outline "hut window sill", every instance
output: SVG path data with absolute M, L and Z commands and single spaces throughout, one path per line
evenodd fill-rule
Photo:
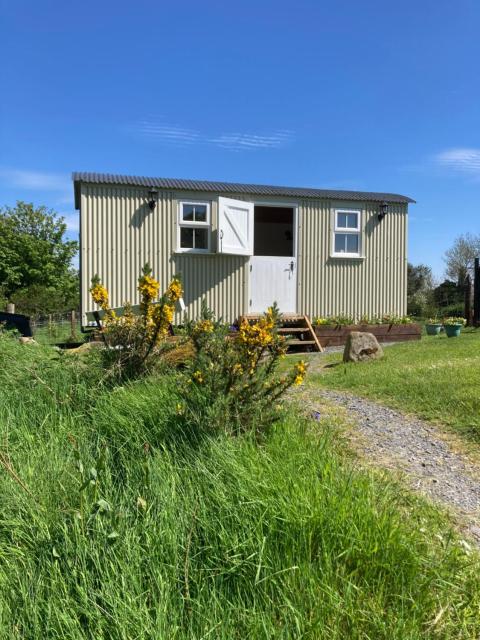
M 329 258 L 336 259 L 357 260 L 361 261 L 366 259 L 366 256 L 362 255 L 353 254 L 341 253 L 332 253 Z

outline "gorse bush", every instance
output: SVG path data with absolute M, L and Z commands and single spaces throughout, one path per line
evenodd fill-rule
M 302 383 L 306 373 L 305 362 L 297 362 L 288 374 L 277 376 L 277 365 L 286 352 L 286 340 L 277 332 L 281 314 L 275 304 L 255 323 L 244 319 L 238 331 L 230 336 L 228 325 L 216 320 L 213 313 L 203 303 L 200 319 L 185 321 L 184 342 L 189 340 L 193 348 L 183 373 L 179 378 L 182 399 L 177 408 L 179 415 L 187 413 L 200 429 L 236 433 L 254 430 L 260 433 L 278 417 L 278 401 L 290 386 Z M 130 304 L 126 304 L 122 315 L 117 315 L 110 306 L 108 292 L 97 276 L 92 280 L 91 295 L 103 311 L 105 348 L 101 353 L 103 364 L 116 380 L 130 379 L 149 372 L 171 346 L 165 342 L 173 318 L 175 302 L 182 296 L 182 287 L 179 278 L 174 278 L 159 301 L 155 303 L 159 290 L 159 283 L 153 278 L 150 267 L 146 264 L 138 281 L 140 300 L 140 313 L 134 314 Z M 172 374 L 170 367 L 166 374 Z
M 187 379 L 182 386 L 183 401 L 178 411 L 188 410 L 200 423 L 207 424 L 213 429 L 238 433 L 251 430 L 262 431 L 278 416 L 278 400 L 290 386 L 302 384 L 307 367 L 303 361 L 296 363 L 288 373 L 281 376 L 277 374 L 277 368 L 286 351 L 286 340 L 277 332 L 281 314 L 275 304 L 263 316 L 253 323 L 244 318 L 238 331 L 230 335 L 228 326 L 217 321 L 204 304 L 200 320 L 186 323 L 186 332 L 195 346 L 195 356 L 186 371 Z
M 94 301 L 104 312 L 103 320 L 104 324 L 103 337 L 107 348 L 102 351 L 104 365 L 114 377 L 120 379 L 137 377 L 148 372 L 156 358 L 157 362 L 162 350 L 168 348 L 165 342 L 173 317 L 176 303 L 182 295 L 182 286 L 178 277 L 173 278 L 164 294 L 156 301 L 160 287 L 158 281 L 153 278 L 151 268 L 146 263 L 138 280 L 138 290 L 140 297 L 140 313 L 134 313 L 130 302 L 124 303 L 123 315 L 119 315 L 110 307 L 108 291 L 97 275 L 93 277 L 90 292 Z

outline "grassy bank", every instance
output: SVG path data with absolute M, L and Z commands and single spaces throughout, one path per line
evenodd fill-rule
M 287 414 L 259 445 L 249 437 L 207 436 L 190 428 L 189 415 L 178 415 L 175 376 L 134 383 L 112 390 L 96 387 L 96 370 L 40 347 L 18 345 L 0 339 L 1 508 L 0 517 L 0 633 L 2 638 L 215 639 L 273 638 L 354 639 L 475 638 L 480 632 L 479 561 L 450 536 L 447 521 L 433 509 L 407 494 L 385 476 L 355 470 L 338 445 L 333 423 L 311 424 Z
M 348 390 L 360 395 L 380 400 L 393 407 L 416 414 L 425 419 L 442 423 L 480 443 L 480 331 L 466 329 L 459 338 L 448 338 L 444 335 L 432 337 L 424 336 L 421 341 L 393 345 L 385 350 L 385 357 L 381 360 L 359 366 L 353 364 L 343 365 L 341 352 L 326 356 L 325 364 L 330 365 L 312 378 L 316 382 L 328 387 Z

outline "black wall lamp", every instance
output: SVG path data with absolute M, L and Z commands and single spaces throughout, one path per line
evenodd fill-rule
M 385 201 L 384 201 L 379 205 L 379 209 L 378 220 L 381 221 L 385 216 L 388 212 L 388 203 Z
M 158 190 L 152 188 L 152 189 L 149 190 L 148 195 L 149 198 L 148 203 L 149 208 L 152 212 L 155 209 L 157 201 L 158 194 Z

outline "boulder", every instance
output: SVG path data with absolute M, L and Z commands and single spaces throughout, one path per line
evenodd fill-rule
M 353 331 L 347 336 L 343 357 L 343 362 L 355 362 L 378 359 L 383 357 L 383 350 L 373 333 Z
M 87 353 L 96 348 L 101 348 L 105 346 L 103 342 L 97 341 L 89 341 L 91 342 L 86 342 L 82 344 L 75 348 L 65 349 L 65 353 L 72 355 L 81 355 Z

